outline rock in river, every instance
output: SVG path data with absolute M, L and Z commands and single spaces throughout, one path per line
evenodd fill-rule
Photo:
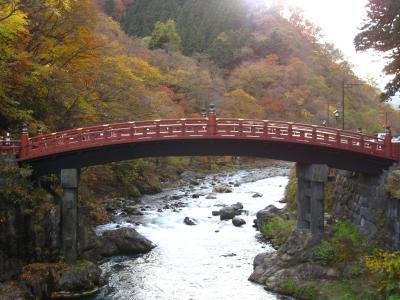
M 188 217 L 186 217 L 185 216 L 184 221 L 185 224 L 190 226 L 197 225 L 197 222 L 195 220 Z
M 237 202 L 237 203 L 231 205 L 231 207 L 235 209 L 236 210 L 240 210 L 244 208 L 242 203 L 241 202 Z
M 76 292 L 81 292 L 91 290 L 99 285 L 100 278 L 101 274 L 101 269 L 91 262 L 86 261 L 83 263 L 77 264 L 63 272 L 60 279 L 59 284 L 61 291 Z
M 231 207 L 225 207 L 220 210 L 220 219 L 222 220 L 226 220 L 233 219 L 237 214 L 237 210 L 235 208 Z
M 245 220 L 242 219 L 242 218 L 235 216 L 232 220 L 232 222 L 234 226 L 239 227 L 245 224 L 246 224 Z
M 220 193 L 232 193 L 232 189 L 228 186 L 224 185 L 219 185 L 214 187 L 213 192 Z
M 147 253 L 156 246 L 151 242 L 132 228 L 121 228 L 121 229 L 109 231 L 104 232 L 101 241 L 101 255 L 106 257 L 110 256 L 119 255 L 128 255 L 142 253 Z

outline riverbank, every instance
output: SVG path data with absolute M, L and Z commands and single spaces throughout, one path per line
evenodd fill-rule
M 28 299 L 32 297 L 46 298 L 52 295 L 63 295 L 65 287 L 70 287 L 76 296 L 79 292 L 95 291 L 93 284 L 97 285 L 99 281 L 99 272 L 87 262 L 81 260 L 76 266 L 81 271 L 69 278 L 77 283 L 81 281 L 87 284 L 73 286 L 60 283 L 64 273 L 71 274 L 68 270 L 69 266 L 64 265 L 62 256 L 58 252 L 61 247 L 58 233 L 60 224 L 58 204 L 60 200 L 56 182 L 53 178 L 49 178 L 37 185 L 28 181 L 30 170 L 12 169 L 5 171 L 2 189 L 3 200 L 2 205 L 3 222 L 5 226 L 1 227 L 1 243 L 8 246 L 0 248 L 4 251 L 1 262 L 3 280 L 0 286 L 0 294 L 2 299 Z M 143 222 L 126 219 L 125 225 L 119 223 L 121 219 L 133 216 L 140 219 L 152 214 L 179 214 L 187 208 L 187 201 L 214 201 L 215 196 L 212 190 L 218 184 L 230 186 L 234 189 L 239 189 L 240 184 L 254 181 L 262 178 L 279 175 L 280 163 L 275 169 L 271 167 L 264 170 L 245 171 L 240 178 L 241 182 L 237 182 L 232 178 L 226 181 L 232 174 L 205 175 L 212 169 L 196 173 L 192 171 L 182 171 L 175 183 L 175 195 L 171 194 L 173 190 L 168 189 L 160 193 L 162 199 L 152 201 L 152 195 L 141 197 L 141 202 L 136 199 L 119 197 L 114 198 L 110 195 L 100 202 L 91 202 L 81 196 L 79 211 L 80 227 L 78 234 L 79 258 L 95 262 L 105 257 L 124 254 L 133 255 L 139 252 L 132 246 L 132 241 L 140 241 L 139 233 L 135 229 L 143 227 Z M 117 222 L 114 228 L 108 228 L 111 233 L 96 235 L 90 224 L 102 222 L 111 220 Z M 17 236 L 27 236 L 23 245 L 10 236 L 13 232 L 17 232 Z M 99 210 L 103 218 L 93 218 L 93 212 L 97 217 Z M 143 252 L 149 251 L 152 247 L 149 240 L 148 246 Z M 251 226 L 252 222 L 249 218 L 246 226 Z M 231 169 L 237 170 L 241 165 L 237 165 Z M 89 273 L 81 266 L 88 266 Z M 123 227 L 129 227 L 128 232 L 124 231 Z M 209 187 L 210 191 L 206 192 L 205 185 Z M 81 279 L 91 277 L 90 281 Z M 269 160 L 265 165 L 272 165 Z M 19 219 L 22 213 L 23 220 Z M 13 207 L 11 213 L 9 207 Z
M 106 230 L 125 227 L 134 228 L 157 245 L 149 254 L 131 257 L 123 256 L 112 258 L 100 265 L 108 279 L 108 283 L 101 290 L 96 299 L 215 299 L 216 294 L 218 299 L 278 299 L 276 295 L 267 292 L 246 280 L 251 271 L 253 257 L 261 250 L 275 251 L 263 241 L 253 226 L 253 221 L 258 210 L 269 204 L 284 206 L 279 201 L 283 196 L 289 168 L 272 168 L 248 170 L 225 174 L 209 175 L 202 179 L 198 179 L 198 183 L 164 191 L 160 194 L 143 196 L 136 207 L 142 214 L 127 214 L 121 211 L 115 214 L 113 223 L 97 227 L 98 234 Z M 239 201 L 243 206 L 240 217 L 247 223 L 239 227 L 234 226 L 231 219 L 221 220 L 220 216 L 213 216 L 213 212 L 238 203 Z M 230 189 L 230 193 L 215 193 L 219 186 L 224 186 Z M 187 216 L 197 225 L 186 225 L 184 221 Z M 183 203 L 178 207 L 170 206 L 174 201 Z
M 343 210 L 335 211 L 336 207 L 345 200 L 354 202 L 353 207 L 357 207 L 357 201 L 364 199 L 357 195 L 357 188 L 345 190 L 343 186 L 357 186 L 357 182 L 354 176 L 347 177 L 343 173 L 336 175 L 336 181 L 329 182 L 326 188 L 327 194 L 325 221 L 325 233 L 322 240 L 313 238 L 308 231 L 295 230 L 294 207 L 295 209 L 296 180 L 292 176 L 287 188 L 286 195 L 288 206 L 282 210 L 275 208 L 271 206 L 257 214 L 257 223 L 261 231 L 275 246 L 278 251 L 261 253 L 254 258 L 254 270 L 249 279 L 263 285 L 266 289 L 295 297 L 299 299 L 330 299 L 334 300 L 345 299 L 353 300 L 364 299 L 398 299 L 400 292 L 399 286 L 400 274 L 400 256 L 398 252 L 389 252 L 391 239 L 385 241 L 385 236 L 390 236 L 385 230 L 387 225 L 382 217 L 380 222 L 372 224 L 378 229 L 368 235 L 361 233 L 365 226 L 358 227 L 343 216 Z M 377 190 L 385 188 L 389 198 L 393 196 L 392 184 L 398 171 L 394 171 L 389 176 L 388 186 L 372 187 Z M 374 193 L 371 197 L 374 202 L 380 201 Z M 353 210 L 353 216 L 360 210 Z M 382 215 L 384 211 L 376 211 Z

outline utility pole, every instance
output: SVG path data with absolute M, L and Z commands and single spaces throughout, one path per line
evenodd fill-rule
M 342 128 L 344 131 L 345 127 L 345 89 L 347 88 L 351 88 L 354 86 L 360 86 L 365 84 L 363 83 L 347 83 L 346 84 L 345 79 L 343 79 L 342 84 Z
M 330 124 L 330 104 L 328 99 L 327 108 L 327 125 L 329 128 Z
M 343 78 L 342 85 L 342 130 L 346 129 L 345 128 L 345 89 L 346 83 L 345 85 L 345 81 Z

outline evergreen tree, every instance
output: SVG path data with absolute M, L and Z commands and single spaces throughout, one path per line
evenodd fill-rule
M 175 20 L 177 19 L 180 13 L 182 4 L 187 0 L 135 0 L 129 8 L 122 22 L 122 27 L 128 34 L 143 37 L 148 36 L 152 33 L 155 23 L 159 21 L 164 22 L 170 19 Z

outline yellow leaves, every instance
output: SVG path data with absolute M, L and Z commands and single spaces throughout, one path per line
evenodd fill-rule
M 146 84 L 154 86 L 159 84 L 166 79 L 164 77 L 156 67 L 152 66 L 146 61 L 136 57 L 129 57 L 131 58 L 126 57 L 128 64 L 131 69 L 131 71 L 144 81 L 146 82 Z
M 255 98 L 247 93 L 241 89 L 237 89 L 225 95 L 228 99 L 222 109 L 226 115 L 230 117 L 249 118 L 257 118 L 261 117 L 262 113 L 262 109 Z
M 26 27 L 27 23 L 26 15 L 20 11 L 16 11 L 9 17 L 1 21 L 0 22 L 0 39 L 12 39 L 15 34 L 25 32 L 27 31 Z M 4 10 L 0 10 L 1 15 L 3 15 L 7 14 L 7 11 L 3 9 Z
M 305 120 L 310 121 L 313 115 L 311 112 L 306 109 L 301 109 L 300 112 L 300 116 Z
M 297 105 L 300 106 L 304 105 L 305 101 L 305 99 L 304 98 L 300 98 L 296 100 Z
M 373 272 L 377 272 L 385 275 L 389 278 L 400 278 L 400 252 L 388 252 L 381 250 L 375 255 L 366 257 L 365 261 L 367 268 Z
M 71 9 L 71 4 L 77 1 L 78 0 L 44 0 L 43 3 L 43 5 L 50 9 L 55 15 L 60 16 L 61 16 L 64 11 L 67 11 Z
M 400 252 L 388 252 L 381 250 L 373 256 L 367 256 L 365 259 L 365 264 L 368 270 L 380 276 L 380 281 L 378 290 L 385 293 L 390 295 L 394 291 L 400 291 Z

